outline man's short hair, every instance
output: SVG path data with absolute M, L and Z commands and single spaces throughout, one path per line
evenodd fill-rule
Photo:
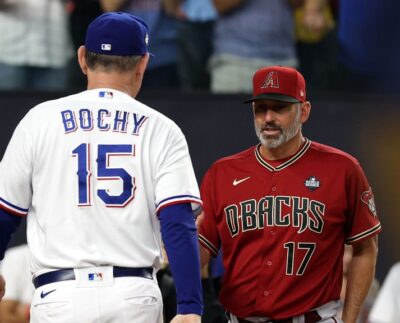
M 86 63 L 89 69 L 108 73 L 111 72 L 128 72 L 133 70 L 137 65 L 140 60 L 143 56 L 126 56 L 106 55 L 94 53 L 87 50 L 85 53 L 85 57 Z

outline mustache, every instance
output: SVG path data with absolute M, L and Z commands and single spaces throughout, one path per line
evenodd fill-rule
M 282 131 L 282 128 L 278 125 L 273 122 L 269 123 L 266 123 L 262 125 L 261 125 L 260 129 L 261 131 L 266 130 L 277 130 Z

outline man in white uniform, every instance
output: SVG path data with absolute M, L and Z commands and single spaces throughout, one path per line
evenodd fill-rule
M 369 315 L 368 322 L 373 323 L 395 323 L 399 322 L 400 318 L 400 262 L 393 265 L 384 281 Z
M 133 322 L 144 323 L 162 322 L 162 300 L 155 276 L 162 262 L 161 235 L 164 242 L 177 290 L 178 315 L 171 322 L 199 322 L 202 313 L 201 284 L 196 230 L 192 208 L 201 204 L 198 188 L 184 135 L 175 123 L 163 115 L 134 99 L 139 90 L 149 58 L 147 47 L 148 31 L 146 24 L 137 17 L 123 13 L 106 13 L 95 19 L 88 27 L 85 45 L 78 49 L 78 58 L 81 69 L 88 79 L 88 91 L 40 104 L 29 111 L 16 128 L 0 165 L 0 260 L 21 216 L 27 215 L 27 237 L 32 256 L 31 268 L 35 290 L 31 308 L 31 322 Z

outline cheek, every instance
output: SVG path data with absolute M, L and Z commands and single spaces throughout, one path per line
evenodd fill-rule
M 260 116 L 255 115 L 254 118 L 254 124 L 257 126 L 259 126 L 263 124 L 264 122 L 263 118 Z

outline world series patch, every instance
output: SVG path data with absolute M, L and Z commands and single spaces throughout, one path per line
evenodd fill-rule
M 320 187 L 320 181 L 314 176 L 312 176 L 310 177 L 304 181 L 304 185 L 311 191 L 313 191 Z

